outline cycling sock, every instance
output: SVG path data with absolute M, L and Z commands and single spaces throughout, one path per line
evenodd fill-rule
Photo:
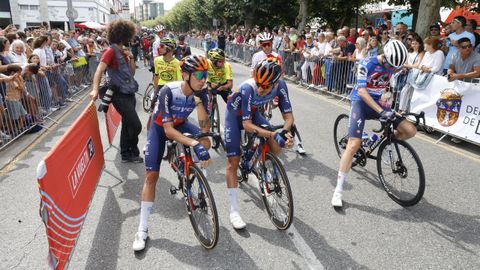
M 337 180 L 337 184 L 334 192 L 343 193 L 343 186 L 345 179 L 347 175 L 348 174 L 340 171 L 339 170 Z
M 146 201 L 142 201 L 141 204 L 140 223 L 138 229 L 138 231 L 148 232 L 148 218 L 150 214 L 151 210 L 153 206 L 153 202 Z
M 230 203 L 230 213 L 235 212 L 239 212 L 237 201 L 237 188 L 228 188 L 228 192 Z

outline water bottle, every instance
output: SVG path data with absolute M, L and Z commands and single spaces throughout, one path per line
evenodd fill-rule
M 377 134 L 372 134 L 368 140 L 367 143 L 367 147 L 371 147 L 377 140 L 378 138 Z
M 257 148 L 257 145 L 253 145 L 250 149 L 247 150 L 244 156 L 244 158 L 245 164 L 247 169 L 250 169 L 253 163 L 252 158 Z
M 367 144 L 369 139 L 369 135 L 365 132 L 364 131 L 361 138 L 362 140 L 362 146 L 364 147 L 368 147 L 368 145 Z

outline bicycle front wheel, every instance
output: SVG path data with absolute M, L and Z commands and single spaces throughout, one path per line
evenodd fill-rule
M 259 183 L 262 194 L 262 199 L 270 219 L 276 228 L 280 230 L 285 230 L 289 228 L 293 220 L 294 209 L 292 193 L 288 178 L 283 166 L 278 158 L 271 153 L 267 153 L 262 167 L 260 165 L 261 174 L 260 172 L 261 178 Z
M 349 129 L 348 128 L 349 120 L 349 116 L 346 114 L 340 114 L 335 121 L 334 126 L 334 138 L 335 148 L 339 157 L 341 158 L 343 153 L 345 150 L 347 146 L 349 137 L 348 134 Z
M 149 113 L 151 108 L 152 102 L 156 102 L 154 101 L 153 100 L 153 93 L 154 87 L 152 83 L 150 83 L 147 87 L 144 93 L 143 100 L 143 108 L 145 112 Z
M 195 235 L 203 247 L 207 249 L 212 249 L 217 245 L 219 234 L 219 229 L 218 216 L 214 198 L 208 183 L 202 171 L 196 165 L 189 165 L 189 174 L 186 185 L 187 195 L 186 199 L 187 209 L 190 221 L 194 230 Z
M 418 203 L 421 199 L 424 193 L 425 187 L 425 176 L 423 166 L 419 157 L 411 145 L 404 141 L 398 140 L 389 141 L 385 140 L 380 144 L 377 156 L 377 168 L 379 177 L 383 187 L 391 199 L 402 206 L 412 206 Z

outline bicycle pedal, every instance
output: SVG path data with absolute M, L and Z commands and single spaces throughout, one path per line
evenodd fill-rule
M 171 186 L 169 190 L 171 195 L 176 195 L 178 190 L 175 186 Z

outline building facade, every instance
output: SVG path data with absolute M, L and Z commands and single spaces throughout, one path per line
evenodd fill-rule
M 3 21 L 8 20 L 13 22 L 20 29 L 38 26 L 44 21 L 49 22 L 51 27 L 56 28 L 63 28 L 68 19 L 66 15 L 67 7 L 67 0 L 1 0 L 0 9 L 0 27 Z M 124 1 L 128 2 L 128 0 L 72 0 L 73 7 L 79 16 L 75 19 L 76 23 L 91 21 L 106 24 L 113 20 L 121 17 Z M 4 2 L 9 3 L 10 12 L 4 10 L 7 6 Z
M 157 0 L 158 1 L 144 0 L 137 0 L 135 1 L 134 12 L 134 18 L 139 21 L 152 20 L 159 16 L 164 16 L 165 12 L 164 7 L 164 3 Z

